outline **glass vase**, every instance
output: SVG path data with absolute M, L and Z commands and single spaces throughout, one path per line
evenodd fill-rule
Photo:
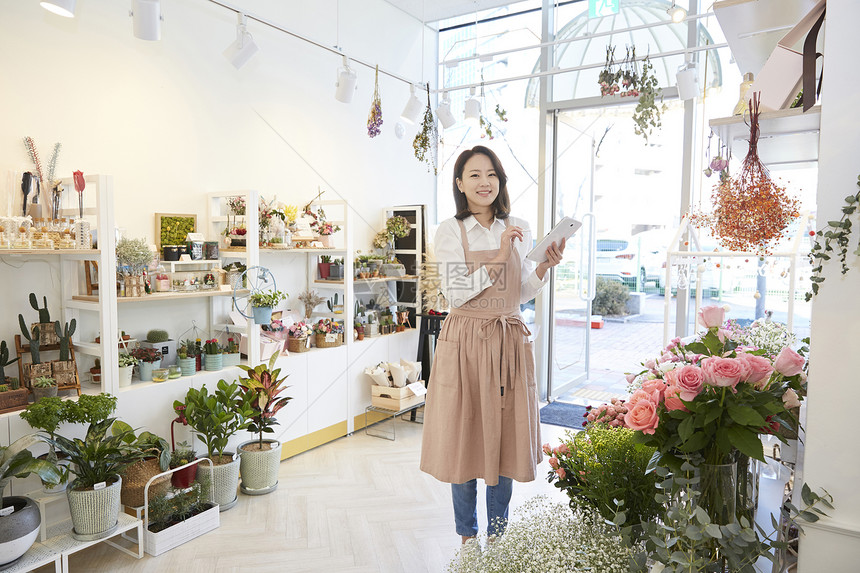
M 737 497 L 736 506 L 738 519 L 743 516 L 752 524 L 754 520 L 757 507 L 758 497 L 758 478 L 759 476 L 757 460 L 748 457 L 744 455 L 739 455 L 737 462 Z
M 698 488 L 700 492 L 698 503 L 707 513 L 712 524 L 727 525 L 736 519 L 737 501 L 737 461 L 727 464 L 712 465 L 703 463 L 699 467 L 699 480 Z

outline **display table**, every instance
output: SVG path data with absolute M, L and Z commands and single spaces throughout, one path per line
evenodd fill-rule
M 425 402 L 421 401 L 420 403 L 412 405 L 397 411 L 387 409 L 375 406 L 367 406 L 365 410 L 365 434 L 372 436 L 382 438 L 394 441 L 396 438 L 396 417 L 408 412 L 413 412 L 409 421 L 416 423 L 423 423 L 423 411 L 420 419 L 416 419 L 415 415 L 418 409 L 424 406 Z M 368 412 L 377 412 L 391 417 L 391 425 L 392 429 L 391 433 L 385 432 L 371 433 L 368 424 Z M 388 421 L 381 421 L 380 426 L 384 425 Z

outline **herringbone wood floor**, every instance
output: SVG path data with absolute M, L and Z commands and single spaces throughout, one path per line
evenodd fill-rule
M 90 573 L 137 572 L 225 573 L 234 572 L 435 573 L 444 571 L 461 541 L 454 531 L 450 487 L 418 470 L 422 425 L 398 420 L 396 442 L 368 436 L 362 431 L 284 461 L 281 465 L 278 490 L 266 496 L 240 496 L 237 506 L 221 514 L 220 528 L 155 558 L 146 555 L 139 561 L 101 543 L 70 557 L 70 570 Z M 528 484 L 515 483 L 512 509 L 534 495 L 545 494 L 562 501 L 567 498 L 543 479 L 550 467 L 545 459 L 538 470 L 538 479 Z M 543 424 L 541 441 L 556 444 L 565 429 Z M 479 525 L 484 530 L 486 522 L 483 494 L 479 486 Z M 42 568 L 37 571 L 47 573 L 53 568 Z

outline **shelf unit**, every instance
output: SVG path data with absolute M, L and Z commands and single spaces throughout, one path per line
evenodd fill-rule
M 394 279 L 395 304 L 411 308 L 409 318 L 412 325 L 417 328 L 421 306 L 422 296 L 420 291 L 418 275 L 423 260 L 426 247 L 425 220 L 426 206 L 422 205 L 391 206 L 384 210 L 385 218 L 397 215 L 403 216 L 410 222 L 411 232 L 405 237 L 395 240 L 394 254 L 406 267 L 407 276 Z

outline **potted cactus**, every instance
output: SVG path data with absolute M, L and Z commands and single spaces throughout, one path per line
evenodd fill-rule
M 92 383 L 96 384 L 101 382 L 101 365 L 100 358 L 95 358 L 94 366 L 90 368 L 90 372 L 92 379 Z
M 15 363 L 19 358 L 9 360 L 10 353 L 5 341 L 0 341 L 0 412 L 17 410 L 26 405 L 28 401 L 29 393 L 26 388 L 21 388 L 18 378 L 14 377 L 7 377 L 5 373 L 5 367 Z
M 37 325 L 39 328 L 39 334 L 40 344 L 44 346 L 56 344 L 58 341 L 55 335 L 52 322 L 50 318 L 50 313 L 47 307 L 47 297 L 43 297 L 44 306 L 40 307 L 35 293 L 29 293 L 29 300 L 31 307 L 39 313 L 39 322 L 31 324 L 31 333 Z
M 344 305 L 339 303 L 339 294 L 335 293 L 333 297 L 327 301 L 327 305 L 329 309 L 329 311 L 335 314 L 343 314 L 344 310 Z
M 274 369 L 278 354 L 274 353 L 267 364 L 261 364 L 253 368 L 243 365 L 239 367 L 246 372 L 247 378 L 240 378 L 239 383 L 252 413 L 248 430 L 259 435 L 258 439 L 243 443 L 239 447 L 240 456 L 241 492 L 250 495 L 260 495 L 270 493 L 277 488 L 282 445 L 277 439 L 263 439 L 263 433 L 274 433 L 273 426 L 278 424 L 275 414 L 293 398 L 279 395 L 287 388 L 283 384 L 288 376 L 279 379 L 280 369 Z
M 27 383 L 31 380 L 41 376 L 51 376 L 51 363 L 41 363 L 40 347 L 41 345 L 41 331 L 42 327 L 38 325 L 34 325 L 31 331 L 27 326 L 24 320 L 23 315 L 19 314 L 19 324 L 23 337 L 29 341 L 29 350 L 31 358 L 31 363 L 24 365 L 23 369 L 24 379 L 22 383 Z
M 5 367 L 10 366 L 19 360 L 17 357 L 11 360 L 10 359 L 10 352 L 5 340 L 0 342 L 0 384 L 4 384 L 11 385 L 14 381 L 16 388 L 19 382 L 17 377 L 6 376 Z
M 329 279 L 330 275 L 331 259 L 331 255 L 322 255 L 318 264 L 318 271 L 320 279 L 325 280 Z
M 195 341 L 188 339 L 182 342 L 177 352 L 177 362 L 181 369 L 183 377 L 193 375 L 197 372 L 196 363 L 197 351 Z
M 55 379 L 57 387 L 73 386 L 76 385 L 76 367 L 75 363 L 71 358 L 71 338 L 76 329 L 76 320 L 73 318 L 70 322 L 65 324 L 63 329 L 60 328 L 60 321 L 54 323 L 53 328 L 59 343 L 59 359 L 51 362 L 52 377 Z
M 147 332 L 146 340 L 141 342 L 140 346 L 146 348 L 157 348 L 161 352 L 162 356 L 160 367 L 165 368 L 176 363 L 177 355 L 177 342 L 171 338 L 166 330 L 162 329 L 152 329 Z
M 141 381 L 152 381 L 152 372 L 153 368 L 157 368 L 161 360 L 161 353 L 159 349 L 155 348 L 148 348 L 138 347 L 130 351 L 131 356 L 138 360 L 139 373 Z
M 227 345 L 223 348 L 222 361 L 222 365 L 224 368 L 239 365 L 241 356 L 239 346 L 239 345 L 232 336 L 227 339 Z
M 223 369 L 223 358 L 222 349 L 218 343 L 217 339 L 213 338 L 205 342 L 203 349 L 205 354 L 204 359 L 204 367 L 206 371 L 215 371 Z

